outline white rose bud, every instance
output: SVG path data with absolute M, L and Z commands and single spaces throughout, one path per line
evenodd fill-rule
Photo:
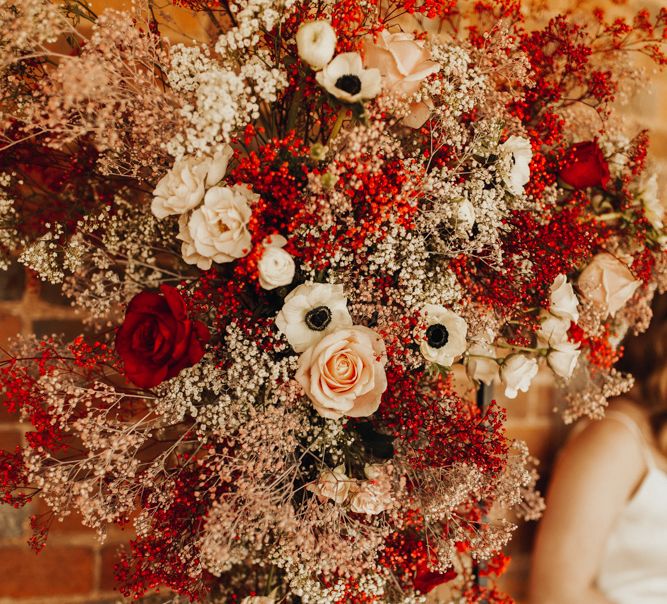
M 503 175 L 503 179 L 508 189 L 512 194 L 517 195 L 523 194 L 525 184 L 529 183 L 530 177 L 530 163 L 532 159 L 532 149 L 530 141 L 522 137 L 514 136 L 510 136 L 500 147 L 507 164 Z
M 460 202 L 459 201 L 456 213 L 456 226 L 462 229 L 465 233 L 469 234 L 475 225 L 476 215 L 473 204 L 468 200 L 464 200 Z
M 571 325 L 571 321 L 567 318 L 556 316 L 546 311 L 542 311 L 541 316 L 542 320 L 540 328 L 537 333 L 538 343 L 542 346 L 547 347 L 551 345 L 559 343 L 567 339 L 567 333 Z
M 321 69 L 330 62 L 334 54 L 337 40 L 335 31 L 329 22 L 321 20 L 302 24 L 299 29 L 296 35 L 297 46 L 299 57 L 311 66 L 315 71 Z
M 556 375 L 567 380 L 570 379 L 576 367 L 580 353 L 579 344 L 570 342 L 562 342 L 553 346 L 547 356 L 547 362 L 549 366 Z
M 663 219 L 665 212 L 665 208 L 661 202 L 658 195 L 658 189 L 657 174 L 652 174 L 646 181 L 641 194 L 641 198 L 644 208 L 646 217 L 654 228 L 659 231 L 664 227 Z
M 258 263 L 259 279 L 260 285 L 263 289 L 270 290 L 290 284 L 294 278 L 295 270 L 295 263 L 293 257 L 286 251 L 282 248 L 287 244 L 287 240 L 283 237 L 279 235 L 273 235 L 266 238 L 263 243 L 264 251 Z
M 496 355 L 494 348 L 489 344 L 482 342 L 475 342 L 470 347 L 468 351 L 467 372 L 471 379 L 482 382 L 487 385 L 491 385 L 500 381 L 500 374 L 499 376 L 500 367 L 498 363 L 495 359 Z
M 579 302 L 573 288 L 572 284 L 567 281 L 567 276 L 563 274 L 559 274 L 555 279 L 550 289 L 550 312 L 554 315 L 575 322 L 578 320 L 579 316 L 578 308 Z
M 506 358 L 501 368 L 500 373 L 501 380 L 505 385 L 505 397 L 512 399 L 517 397 L 518 391 L 527 392 L 533 379 L 536 375 L 538 371 L 538 364 L 535 358 L 528 357 L 522 354 L 513 354 Z
M 345 473 L 345 469 L 342 464 L 331 470 L 326 470 L 321 473 L 317 481 L 306 486 L 306 488 L 317 495 L 322 499 L 330 499 L 339 505 L 345 502 L 349 494 L 353 481 Z
M 640 284 L 634 277 L 626 265 L 611 254 L 605 252 L 595 256 L 592 261 L 583 271 L 579 277 L 578 282 L 579 289 L 584 296 L 599 307 L 608 316 L 614 316 L 626 303 L 633 295 Z

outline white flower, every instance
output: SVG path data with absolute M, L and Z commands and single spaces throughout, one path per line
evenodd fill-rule
M 297 46 L 299 57 L 311 66 L 315 71 L 321 69 L 330 62 L 334 54 L 337 40 L 335 31 L 329 22 L 321 20 L 304 23 L 300 26 L 296 36 Z
M 330 499 L 339 505 L 345 502 L 349 494 L 353 481 L 345 473 L 344 465 L 340 465 L 332 470 L 328 469 L 322 472 L 316 482 L 309 484 L 306 488 L 323 499 Z
M 429 361 L 444 366 L 451 366 L 456 358 L 464 353 L 466 349 L 467 324 L 465 320 L 454 312 L 439 305 L 427 304 L 423 309 L 426 325 L 426 330 L 420 348 L 423 356 Z
M 279 330 L 286 336 L 289 343 L 296 352 L 302 352 L 317 342 L 324 336 L 342 327 L 352 326 L 352 320 L 347 309 L 347 299 L 344 294 L 343 286 L 339 284 L 317 283 L 307 282 L 297 287 L 285 298 L 283 306 L 276 319 L 276 324 Z
M 384 368 L 387 359 L 385 345 L 380 336 L 372 330 L 363 326 L 354 326 L 347 328 L 343 328 L 327 335 L 304 352 L 299 359 L 297 372 L 295 377 L 319 414 L 327 419 L 338 419 L 344 416 L 353 417 L 366 417 L 372 415 L 378 408 L 383 394 L 387 387 L 387 380 Z
M 204 270 L 210 268 L 212 262 L 223 263 L 248 255 L 251 245 L 251 237 L 247 227 L 252 212 L 248 202 L 255 202 L 259 197 L 244 185 L 235 185 L 231 187 L 214 187 L 208 190 L 204 199 L 204 204 L 193 212 L 187 220 L 182 216 L 178 238 L 183 241 L 182 252 L 185 261 L 189 264 L 195 264 Z
M 321 71 L 316 74 L 316 78 L 319 84 L 331 94 L 342 101 L 349 103 L 354 103 L 373 98 L 378 95 L 381 89 L 381 74 L 377 68 L 364 69 L 360 53 L 348 52 L 337 56 Z
M 259 278 L 260 286 L 266 290 L 270 290 L 290 284 L 294 278 L 295 270 L 295 263 L 293 257 L 286 251 L 282 248 L 287 244 L 287 240 L 283 237 L 279 235 L 273 235 L 266 238 L 263 243 L 264 250 L 258 264 Z
M 591 262 L 581 273 L 578 280 L 578 287 L 581 293 L 609 316 L 614 316 L 626 303 L 633 295 L 640 284 L 634 277 L 626 265 L 611 254 L 604 252 L 595 256 Z
M 218 183 L 224 176 L 234 150 L 228 145 L 224 145 L 222 150 L 212 158 L 208 157 L 197 158 L 193 157 L 187 157 L 177 161 L 171 169 L 158 183 L 153 192 L 154 196 L 151 207 L 152 212 L 159 220 L 171 215 L 177 215 L 182 214 L 196 207 L 204 197 L 206 187 L 210 187 Z
M 500 374 L 499 376 L 500 367 L 498 363 L 495 359 L 496 355 L 494 348 L 489 344 L 485 342 L 474 342 L 470 347 L 468 351 L 467 372 L 471 379 L 480 381 L 487 385 L 491 385 L 500 381 Z
M 536 375 L 538 371 L 538 363 L 536 359 L 528 357 L 522 354 L 514 354 L 506 357 L 500 371 L 500 377 L 505 386 L 505 397 L 512 399 L 517 397 L 518 391 L 527 392 L 533 379 Z
M 560 343 L 567 340 L 567 333 L 572 323 L 569 319 L 557 316 L 546 311 L 541 311 L 541 323 L 540 328 L 537 333 L 538 343 L 543 346 L 547 347 L 551 345 Z
M 524 186 L 530 179 L 530 170 L 529 166 L 532 158 L 532 150 L 530 141 L 522 137 L 515 136 L 511 136 L 500 146 L 505 156 L 505 161 L 509 163 L 509 169 L 506 169 L 502 175 L 505 183 L 509 191 L 515 195 L 522 195 Z
M 278 590 L 274 589 L 269 596 L 247 596 L 241 600 L 240 604 L 275 604 L 276 601 L 275 598 L 277 591 Z
M 573 288 L 572 284 L 567 281 L 567 275 L 561 274 L 556 277 L 550 289 L 550 304 L 549 311 L 554 315 L 575 322 L 578 320 L 579 316 L 578 308 L 579 302 Z
M 470 234 L 475 224 L 476 216 L 474 205 L 468 200 L 463 200 L 457 204 L 456 215 L 456 227 L 459 228 L 467 234 Z
M 657 174 L 652 174 L 646 181 L 641 194 L 641 198 L 644 208 L 646 217 L 656 230 L 660 230 L 664 227 L 663 220 L 665 209 L 658 196 L 658 187 Z
M 375 464 L 367 464 L 363 470 L 368 480 L 363 481 L 353 488 L 353 493 L 350 499 L 350 508 L 352 512 L 370 515 L 376 515 L 392 507 L 393 502 L 391 495 L 391 485 L 390 481 L 391 465 Z
M 567 380 L 571 377 L 577 364 L 580 353 L 579 344 L 565 341 L 554 345 L 547 355 L 547 362 L 549 366 L 555 374 Z

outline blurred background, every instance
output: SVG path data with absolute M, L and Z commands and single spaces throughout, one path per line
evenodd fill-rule
M 118 594 L 114 592 L 113 563 L 118 548 L 129 536 L 121 531 L 112 532 L 104 544 L 99 543 L 94 533 L 80 525 L 78 518 L 72 517 L 53 526 L 46 549 L 38 557 L 25 545 L 29 534 L 28 520 L 30 515 L 44 510 L 38 501 L 19 511 L 0 503 L 0 604 L 97 604 L 118 602 Z M 17 333 L 42 335 L 58 332 L 73 337 L 82 331 L 81 323 L 59 294 L 57 287 L 40 283 L 18 266 L 12 266 L 8 272 L 0 272 L 0 345 Z M 515 400 L 506 401 L 499 395 L 494 396 L 509 410 L 507 428 L 510 436 L 526 441 L 533 456 L 540 461 L 541 488 L 545 489 L 555 456 L 567 436 L 568 428 L 554 411 L 560 403 L 547 374 L 539 375 L 528 394 L 521 393 Z M 661 170 L 661 191 L 667 180 L 667 73 L 652 72 L 646 88 L 625 111 L 638 127 L 650 129 L 651 157 Z M 513 559 L 502 581 L 504 589 L 522 603 L 525 593 L 535 523 L 521 523 L 507 551 Z M 204 29 L 196 17 L 170 7 L 170 0 L 161 0 L 164 7 L 160 20 L 166 22 L 162 32 L 180 41 L 202 37 Z M 649 0 L 600 0 L 586 5 L 604 7 L 614 14 L 631 14 L 641 8 L 658 11 L 662 3 Z M 0 406 L 0 448 L 13 450 L 23 439 L 23 428 Z M 131 0 L 93 1 L 89 3 L 97 13 L 107 8 L 122 8 L 130 5 Z M 554 11 L 584 4 L 577 1 L 553 0 L 549 3 Z

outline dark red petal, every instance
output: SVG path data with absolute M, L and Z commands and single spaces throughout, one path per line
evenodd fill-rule
M 186 305 L 179 291 L 174 287 L 167 285 L 161 285 L 160 288 L 164 296 L 164 298 L 173 316 L 178 320 L 183 321 L 187 319 L 187 310 Z

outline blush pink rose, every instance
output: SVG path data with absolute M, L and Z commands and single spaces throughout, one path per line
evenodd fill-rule
M 380 336 L 371 329 L 361 326 L 353 326 L 337 330 L 327 335 L 305 351 L 300 357 L 295 378 L 301 385 L 318 413 L 327 419 L 338 419 L 344 416 L 355 417 L 363 417 L 370 416 L 378 409 L 382 395 L 388 386 L 384 367 L 386 363 L 386 351 L 384 343 Z
M 400 32 L 393 33 L 383 30 L 375 43 L 367 39 L 365 50 L 365 65 L 370 68 L 377 68 L 383 76 L 383 90 L 400 98 L 407 98 L 419 91 L 422 81 L 439 70 L 441 65 L 431 60 L 431 53 L 425 46 L 424 41 L 416 40 L 412 34 Z M 410 104 L 410 112 L 403 120 L 404 124 L 413 128 L 420 128 L 428 118 L 432 109 L 427 100 Z

